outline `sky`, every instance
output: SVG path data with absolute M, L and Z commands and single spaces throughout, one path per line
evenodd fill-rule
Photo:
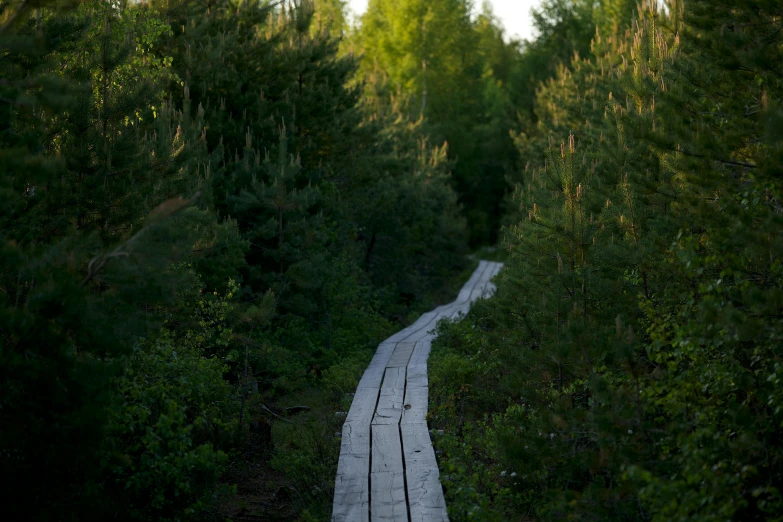
M 502 23 L 507 33 L 507 37 L 517 37 L 523 39 L 532 39 L 532 30 L 530 13 L 530 9 L 540 4 L 541 0 L 488 0 L 492 6 L 496 16 Z M 368 0 L 348 0 L 349 5 L 354 15 L 360 15 L 364 13 L 368 4 Z M 481 2 L 476 0 L 476 4 L 480 9 Z

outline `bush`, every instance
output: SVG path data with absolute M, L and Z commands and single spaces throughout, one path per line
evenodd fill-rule
M 128 518 L 134 520 L 183 520 L 208 506 L 217 478 L 228 457 L 227 453 L 236 430 L 238 402 L 232 388 L 223 378 L 227 366 L 218 358 L 204 358 L 195 346 L 179 343 L 164 330 L 158 338 L 140 343 L 129 358 L 128 365 L 118 387 L 120 399 L 111 422 L 110 436 L 120 461 L 110 467 L 111 476 L 118 488 L 117 494 Z

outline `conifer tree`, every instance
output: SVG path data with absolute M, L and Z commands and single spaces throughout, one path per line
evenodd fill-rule
M 500 212 L 500 202 L 505 191 L 505 176 L 517 159 L 507 132 L 515 117 L 506 100 L 514 90 L 513 60 L 498 57 L 497 48 L 513 55 L 513 44 L 506 45 L 489 12 L 475 24 L 471 19 L 470 4 L 459 0 L 439 0 L 435 2 L 378 0 L 370 2 L 357 37 L 357 45 L 364 54 L 358 74 L 368 79 L 366 97 L 372 106 L 389 103 L 390 96 L 410 98 L 405 105 L 409 119 L 425 118 L 427 133 L 433 144 L 448 143 L 449 156 L 453 163 L 452 183 L 465 210 L 472 244 L 493 243 Z M 493 62 L 496 57 L 508 63 Z
M 93 2 L 77 6 L 53 4 L 26 11 L 26 4 L 3 6 L 2 59 L 7 100 L 2 118 L 1 149 L 3 214 L 0 218 L 2 250 L 0 297 L 3 396 L 2 473 L 10 496 L 9 513 L 12 518 L 49 518 L 104 519 L 117 508 L 125 483 L 116 484 L 113 470 L 125 462 L 110 426 L 119 403 L 115 385 L 123 373 L 124 357 L 143 335 L 151 334 L 160 307 L 172 306 L 190 279 L 171 269 L 172 262 L 184 260 L 199 236 L 195 223 L 211 224 L 202 211 L 190 208 L 198 198 L 184 198 L 198 190 L 198 179 L 187 158 L 198 158 L 201 127 L 168 104 L 157 80 L 166 79 L 168 63 L 144 57 L 166 28 L 152 11 Z M 192 155 L 181 154 L 186 146 Z
M 493 347 L 500 362 L 478 378 L 494 380 L 493 398 L 508 397 L 503 415 L 488 421 L 504 450 L 496 455 L 502 468 L 518 470 L 514 483 L 496 493 L 519 503 L 496 508 L 535 514 L 537 518 L 571 517 L 598 520 L 675 520 L 768 519 L 779 507 L 779 447 L 768 427 L 779 425 L 776 383 L 780 352 L 768 341 L 778 334 L 779 286 L 777 270 L 779 215 L 776 205 L 778 142 L 775 132 L 780 88 L 780 9 L 773 5 L 673 1 L 664 13 L 651 4 L 642 7 L 631 28 L 608 35 L 597 32 L 589 58 L 576 58 L 536 92 L 538 127 L 517 139 L 522 155 L 533 157 L 515 193 L 521 210 L 506 240 L 513 257 L 499 283 L 498 299 L 474 320 L 487 332 L 482 339 L 457 343 Z M 460 462 L 455 450 L 452 465 L 480 467 Z

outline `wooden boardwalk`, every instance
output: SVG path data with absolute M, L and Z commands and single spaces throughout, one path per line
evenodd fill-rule
M 438 469 L 426 422 L 428 394 L 427 361 L 433 336 L 432 331 L 439 319 L 466 313 L 474 299 L 494 293 L 494 286 L 490 281 L 502 267 L 501 263 L 482 261 L 459 293 L 457 300 L 423 315 L 414 323 L 382 342 L 359 384 L 342 430 L 341 450 L 336 478 L 332 522 L 365 522 L 395 521 L 416 522 L 448 520 Z

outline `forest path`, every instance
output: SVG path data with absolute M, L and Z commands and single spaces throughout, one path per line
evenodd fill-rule
M 364 522 L 395 521 L 406 522 L 447 521 L 448 517 L 437 465 L 426 422 L 428 395 L 427 360 L 434 334 L 430 333 L 439 319 L 467 313 L 471 303 L 480 297 L 491 295 L 496 289 L 490 280 L 502 269 L 503 263 L 480 261 L 479 265 L 462 289 L 455 301 L 424 314 L 414 323 L 382 342 L 359 384 L 342 430 L 341 450 L 336 478 L 332 522 Z

